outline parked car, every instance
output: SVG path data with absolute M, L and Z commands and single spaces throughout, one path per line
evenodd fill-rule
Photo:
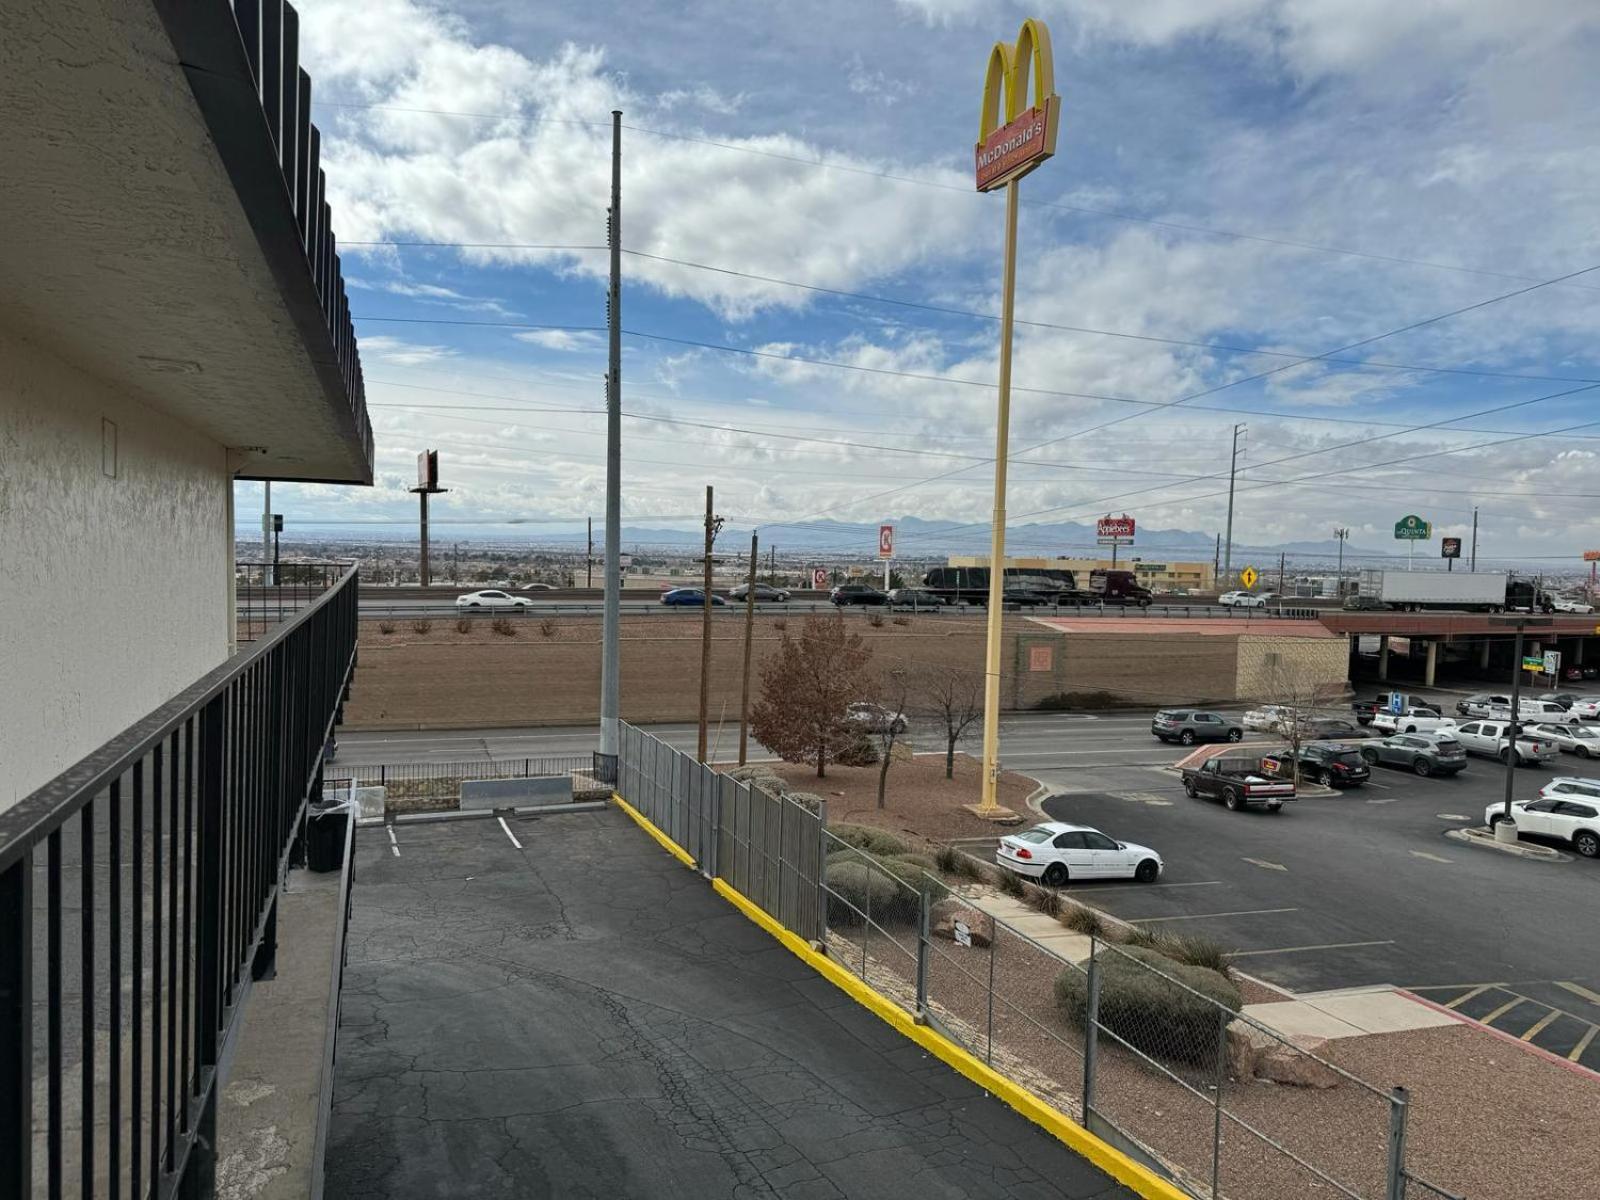
M 1557 704 L 1564 710 L 1570 710 L 1575 702 L 1580 698 L 1577 693 L 1567 692 L 1545 692 L 1538 695 L 1537 699 Z
M 1300 746 L 1298 757 L 1300 776 L 1310 778 L 1325 787 L 1349 787 L 1364 784 L 1371 775 L 1370 767 L 1356 748 L 1340 744 L 1314 743 Z M 1261 765 L 1264 774 L 1281 777 L 1292 777 L 1291 751 L 1286 750 L 1263 756 Z
M 1516 718 L 1524 723 L 1544 722 L 1574 725 L 1581 723 L 1582 718 L 1571 712 L 1556 701 L 1527 697 L 1518 697 Z M 1511 706 L 1508 702 L 1504 707 L 1496 706 L 1490 708 L 1488 716 L 1498 720 L 1510 720 L 1512 716 Z
M 1570 725 L 1547 723 L 1541 723 L 1523 727 L 1528 734 L 1552 741 L 1560 750 L 1572 752 L 1583 758 L 1600 757 L 1600 729 L 1589 725 Z
M 886 593 L 866 584 L 848 583 L 834 587 L 830 593 L 830 601 L 837 606 L 860 605 L 881 606 L 887 604 L 888 600 Z
M 1245 729 L 1254 731 L 1281 732 L 1290 717 L 1289 710 L 1278 705 L 1262 705 L 1243 713 L 1242 724 Z
M 525 608 L 531 606 L 532 602 L 528 597 L 513 596 L 501 590 L 487 589 L 464 594 L 456 598 L 455 605 L 459 608 Z
M 1182 770 L 1183 787 L 1190 798 L 1206 797 L 1221 800 L 1229 810 L 1236 811 L 1245 807 L 1264 807 L 1271 812 L 1280 812 L 1283 804 L 1296 799 L 1296 789 L 1292 779 L 1274 778 L 1262 772 L 1259 760 L 1219 756 L 1208 760 L 1196 767 L 1187 767 Z
M 1600 718 L 1600 696 L 1590 696 L 1578 697 L 1567 711 L 1577 714 L 1581 719 L 1595 719 Z
M 1513 752 L 1510 746 L 1510 723 L 1502 720 L 1485 720 L 1465 723 L 1456 728 L 1454 735 L 1466 751 L 1499 759 L 1503 762 Z M 1517 765 L 1546 763 L 1558 757 L 1559 751 L 1553 742 L 1530 735 L 1525 726 L 1518 735 L 1514 752 Z
M 930 609 L 948 606 L 950 602 L 945 598 L 934 592 L 921 588 L 902 587 L 891 589 L 887 594 L 890 607 L 917 609 L 922 607 Z
M 705 607 L 705 600 L 701 589 L 693 588 L 675 588 L 667 591 L 660 597 L 660 603 L 665 606 L 678 606 Z M 711 599 L 711 607 L 724 606 L 728 602 L 722 597 L 712 592 Z
M 1343 741 L 1362 740 L 1381 736 L 1376 732 L 1346 719 L 1329 717 L 1311 716 L 1301 718 L 1302 741 Z
M 1139 844 L 1120 842 L 1091 827 L 1051 821 L 1002 838 L 996 852 L 996 862 L 999 866 L 1054 887 L 1075 880 L 1099 878 L 1131 878 L 1143 882 L 1154 882 L 1162 872 L 1163 861 L 1154 850 Z
M 1204 741 L 1215 742 L 1239 742 L 1243 735 L 1242 727 L 1216 712 L 1188 709 L 1164 709 L 1157 712 L 1152 720 L 1151 733 L 1163 742 L 1177 741 L 1185 746 Z
M 1456 720 L 1438 714 L 1437 710 L 1410 708 L 1399 714 L 1384 712 L 1376 713 L 1371 723 L 1374 729 L 1394 733 L 1435 732 L 1452 729 L 1457 725 Z
M 1404 693 L 1380 693 L 1370 699 L 1356 699 L 1352 701 L 1351 707 L 1358 722 L 1364 725 L 1370 723 L 1377 713 L 1394 711 L 1394 696 L 1399 696 L 1401 712 L 1410 709 L 1422 714 L 1442 715 L 1442 711 L 1437 704 L 1415 695 Z
M 1511 811 L 1519 839 L 1527 835 L 1562 840 L 1586 858 L 1600 857 L 1600 795 L 1572 799 L 1541 794 L 1541 798 L 1531 801 L 1513 801 Z M 1505 820 L 1504 804 L 1494 804 L 1486 809 L 1486 822 L 1492 827 Z
M 1562 613 L 1589 614 L 1594 612 L 1593 606 L 1587 602 L 1577 599 L 1562 597 L 1552 597 L 1551 601 L 1554 611 Z
M 1407 768 L 1419 776 L 1452 775 L 1464 769 L 1467 764 L 1465 748 L 1448 733 L 1400 733 L 1366 743 L 1360 749 L 1360 753 L 1369 766 L 1383 765 Z
M 787 602 L 792 598 L 789 591 L 764 583 L 756 582 L 753 588 L 755 602 Z M 750 584 L 744 583 L 733 587 L 728 594 L 730 599 L 737 601 L 744 602 L 752 589 Z
M 1494 710 L 1501 709 L 1509 710 L 1511 700 L 1509 694 L 1495 694 L 1479 693 L 1467 697 L 1457 702 L 1455 707 L 1458 715 L 1470 717 L 1488 717 Z
M 892 730 L 895 734 L 903 733 L 908 726 L 904 715 L 885 706 L 870 702 L 857 702 L 848 706 L 846 719 L 852 727 L 868 732 L 878 733 Z
M 1541 798 L 1550 799 L 1570 799 L 1586 801 L 1600 801 L 1600 780 L 1580 777 L 1555 777 L 1545 784 L 1540 793 Z

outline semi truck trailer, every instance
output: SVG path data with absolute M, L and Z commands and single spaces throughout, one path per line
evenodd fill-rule
M 1486 573 L 1363 569 L 1359 577 L 1357 594 L 1348 606 L 1353 608 L 1413 611 L 1428 609 L 1445 609 L 1499 612 L 1507 606 L 1508 576 L 1502 573 Z

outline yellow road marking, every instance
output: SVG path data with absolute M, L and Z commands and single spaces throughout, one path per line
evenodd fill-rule
M 1600 1026 L 1591 1026 L 1585 1035 L 1567 1056 L 1569 1061 L 1579 1061 L 1582 1055 L 1586 1051 L 1598 1032 L 1600 1032 Z
M 1562 981 L 1555 981 L 1556 985 L 1595 1004 L 1600 1006 L 1600 994 L 1581 985 L 1575 983 Z
M 1559 1009 L 1553 1009 L 1522 1035 L 1520 1040 L 1526 1042 L 1530 1041 L 1562 1014 Z
M 1477 987 L 1446 1003 L 1445 1007 L 1453 1009 L 1497 985 L 1487 984 Z
M 1521 996 L 1514 996 L 1513 999 L 1502 1005 L 1478 1020 L 1487 1025 L 1492 1025 L 1494 1021 L 1516 1007 L 1525 1002 L 1526 998 Z

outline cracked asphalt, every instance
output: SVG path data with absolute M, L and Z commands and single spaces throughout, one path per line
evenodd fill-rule
M 512 820 L 520 852 L 493 820 L 398 827 L 398 857 L 381 830 L 360 831 L 325 1187 L 329 1197 L 793 1198 L 1053 1198 L 1131 1200 L 1130 1192 L 855 1004 L 721 900 L 701 877 L 676 863 L 617 811 Z

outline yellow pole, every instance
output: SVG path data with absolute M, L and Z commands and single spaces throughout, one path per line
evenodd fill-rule
M 1001 687 L 1007 472 L 1011 367 L 1018 210 L 1018 180 L 1006 184 L 1006 224 L 999 368 L 998 401 L 987 626 L 984 715 L 983 776 L 980 811 L 992 811 L 1000 807 L 996 798 L 999 769 L 999 715 Z

